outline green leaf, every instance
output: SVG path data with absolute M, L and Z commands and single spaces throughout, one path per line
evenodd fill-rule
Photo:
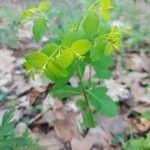
M 105 34 L 101 34 L 95 39 L 94 44 L 101 49 L 99 50 L 103 52 L 106 44 L 106 39 L 105 41 L 106 35 Z
M 106 69 L 112 66 L 114 62 L 113 57 L 111 56 L 104 56 L 100 57 L 100 58 L 95 64 L 94 62 L 94 66 L 98 67 L 99 65 L 100 69 Z
M 47 62 L 49 58 L 47 55 L 41 52 L 34 52 L 27 54 L 25 57 L 26 61 L 33 67 L 38 68 L 36 69 L 41 69 Z
M 109 116 L 111 117 L 116 115 L 118 112 L 118 105 L 114 102 L 112 100 L 109 96 L 106 95 L 106 89 L 102 88 L 97 88 L 99 87 L 95 88 L 91 91 L 88 91 L 88 96 L 90 103 L 94 106 L 97 111 L 104 115 Z
M 11 120 L 13 115 L 12 112 L 13 111 L 8 111 L 10 112 L 6 111 L 3 116 L 2 123 L 1 124 L 2 126 L 5 125 L 9 124 Z
M 81 125 L 83 128 L 93 128 L 97 125 L 96 124 L 93 114 L 89 109 L 88 107 L 84 112 L 83 110 L 83 121 Z
M 23 20 L 26 21 L 30 19 L 34 14 L 33 10 L 31 9 L 26 9 L 25 11 L 24 9 L 23 16 Z
M 52 43 L 47 45 L 41 50 L 41 52 L 47 54 L 45 55 L 50 56 L 58 49 L 58 45 L 54 44 L 56 43 Z
M 104 54 L 107 55 L 112 55 L 113 51 L 113 47 L 112 43 L 107 43 L 107 45 L 106 45 Z
M 35 20 L 33 28 L 33 33 L 34 39 L 37 41 L 35 42 L 39 42 L 46 31 L 47 29 L 47 24 L 45 19 L 43 18 L 39 18 Z
M 25 9 L 23 13 L 23 19 L 25 22 L 32 18 L 38 10 L 36 7 L 32 7 L 34 8 Z
M 105 33 L 103 36 L 103 34 L 99 34 L 101 35 L 97 37 L 94 42 L 94 46 L 91 50 L 90 53 L 90 57 L 93 62 L 96 61 L 97 61 L 101 58 L 100 57 L 104 55 L 106 43 L 105 37 Z
M 64 68 L 66 68 L 74 61 L 75 55 L 72 50 L 71 48 L 66 48 L 68 49 L 64 49 L 61 54 L 58 54 L 58 58 L 56 55 L 56 57 L 60 63 L 61 63 Z
M 99 31 L 99 35 L 100 37 L 104 37 L 105 35 L 109 34 L 110 30 L 111 32 L 111 27 L 109 23 L 109 22 L 102 21 L 100 22 Z
M 0 126 L 0 149 L 3 150 L 22 150 L 20 149 L 28 150 L 26 149 L 30 150 L 31 146 L 32 148 L 32 150 L 39 150 L 39 148 L 37 144 L 33 141 L 32 140 L 29 136 L 28 132 L 26 130 L 23 134 L 23 135 L 18 137 L 18 135 L 16 135 L 16 132 L 15 123 L 16 122 L 12 121 L 13 112 L 11 111 L 7 112 L 5 112 L 3 116 L 2 123 Z M 37 146 L 36 147 L 36 148 L 33 147 Z
M 75 42 L 74 42 L 71 47 L 75 53 L 76 53 L 80 55 L 84 55 L 85 54 L 90 50 L 91 46 L 91 42 L 87 40 L 79 40 Z
M 83 100 L 79 100 L 76 102 L 76 106 L 81 108 L 82 110 L 86 110 L 87 105 L 85 101 Z
M 34 79 L 35 72 L 35 68 L 32 66 L 26 61 L 24 62 L 24 66 L 28 72 L 32 77 Z
M 145 111 L 143 114 L 142 114 L 144 118 L 150 120 L 150 110 Z
M 50 71 L 51 70 L 45 69 L 44 72 L 44 76 L 51 80 L 56 82 L 57 80 L 57 76 Z
M 78 66 L 77 65 L 78 69 L 78 72 L 81 77 L 83 77 L 84 73 L 85 73 L 85 69 L 87 65 L 88 64 L 83 61 L 78 60 L 77 62 Z
M 58 61 L 53 58 L 49 61 L 49 62 L 47 66 L 47 70 L 54 74 L 55 75 L 59 77 L 59 76 L 64 77 L 68 76 L 68 71 L 64 68 L 62 66 Z
M 94 62 L 93 63 L 94 68 L 98 77 L 104 79 L 110 79 L 108 78 L 112 77 L 112 72 L 107 69 L 113 65 L 113 57 L 111 56 L 102 56 L 98 61 Z
M 71 46 L 74 42 L 83 38 L 83 34 L 82 34 L 78 32 L 71 32 L 67 34 L 62 41 L 62 45 L 67 47 L 71 47 Z
M 101 49 L 100 51 L 99 47 L 93 47 L 90 52 L 90 57 L 92 61 L 97 61 L 100 57 L 101 53 Z
M 80 95 L 80 88 L 74 88 L 68 85 L 66 85 L 62 88 L 61 88 L 58 86 L 59 87 L 55 86 L 51 91 L 51 93 L 52 95 L 57 97 L 61 99 L 64 98 L 72 96 Z
M 60 77 L 60 76 L 56 78 L 58 79 L 54 80 L 57 87 L 62 88 L 68 83 L 70 78 L 73 76 L 75 71 L 76 71 L 77 65 L 76 61 L 75 61 L 67 68 L 68 76 L 64 77 Z
M 113 101 L 109 96 L 105 95 L 103 95 L 102 98 L 104 102 L 102 106 L 100 111 L 101 113 L 102 114 L 106 116 L 108 116 L 113 117 L 117 115 L 119 109 L 118 105 L 114 102 Z
M 101 95 L 105 95 L 106 93 L 106 89 L 102 87 L 97 87 L 99 88 L 95 88 L 91 91 L 87 91 L 88 97 L 89 100 L 91 104 L 95 107 L 98 112 L 100 112 L 102 105 L 102 100 L 100 100 Z
M 39 10 L 42 11 L 46 11 L 50 9 L 50 4 L 47 2 L 41 2 L 38 7 Z
M 96 70 L 96 73 L 99 78 L 104 79 L 110 79 L 112 76 L 112 72 L 107 69 L 98 69 L 100 70 Z
M 97 12 L 90 12 L 87 16 L 85 20 L 84 19 L 83 27 L 84 31 L 87 35 L 91 37 L 95 34 L 96 34 L 99 26 L 99 19 L 96 13 Z
M 98 64 L 101 69 L 106 69 L 112 66 L 114 62 L 113 59 L 113 57 L 111 56 L 104 56 L 100 58 Z M 96 64 L 95 63 L 95 65 L 96 65 Z

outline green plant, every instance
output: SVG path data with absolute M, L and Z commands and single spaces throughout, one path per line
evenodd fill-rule
M 95 127 L 96 123 L 96 119 L 95 118 L 98 113 L 109 116 L 115 116 L 118 111 L 118 107 L 117 103 L 113 102 L 111 98 L 107 94 L 107 88 L 103 84 L 103 79 L 109 79 L 112 75 L 110 68 L 113 63 L 113 57 L 112 55 L 114 51 L 118 52 L 121 48 L 122 29 L 110 25 L 111 21 L 111 17 L 110 12 L 114 6 L 112 0 L 96 0 L 90 6 L 85 13 L 80 21 L 73 25 L 66 35 L 62 38 L 61 42 L 48 44 L 44 48 L 39 51 L 34 52 L 30 53 L 25 56 L 25 68 L 32 74 L 33 78 L 35 70 L 39 71 L 41 75 L 45 76 L 56 84 L 52 89 L 51 94 L 58 97 L 62 99 L 68 97 L 78 95 L 83 97 L 77 101 L 77 105 L 82 109 L 83 113 L 83 121 L 82 126 L 90 128 L 91 127 Z M 24 20 L 26 21 L 30 19 L 34 19 L 33 32 L 33 36 L 38 43 L 47 30 L 47 21 L 50 22 L 50 21 L 45 12 L 49 11 L 49 3 L 43 1 L 39 6 L 25 10 L 24 15 Z M 70 78 L 77 75 L 80 81 L 78 87 L 72 87 L 69 83 Z M 86 66 L 88 66 L 90 71 L 89 70 L 90 77 L 86 80 L 83 79 Z M 98 78 L 101 82 L 101 86 L 94 81 L 93 78 L 94 77 Z M 94 69 L 96 73 L 93 77 L 91 72 Z
M 12 120 L 12 111 L 8 111 L 10 112 L 5 112 L 3 117 L 2 122 L 0 126 L 0 149 L 3 150 L 38 150 L 39 148 L 37 144 L 30 138 L 27 131 L 25 131 L 21 137 L 19 135 L 19 138 L 16 134 L 15 122 L 13 121 Z
M 146 138 L 140 137 L 142 138 L 136 139 L 132 139 L 128 140 L 126 144 L 125 145 L 125 150 L 149 150 L 150 148 L 150 134 L 147 134 Z

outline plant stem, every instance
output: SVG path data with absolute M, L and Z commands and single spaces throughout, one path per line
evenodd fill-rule
M 76 30 L 79 31 L 80 27 L 85 19 L 89 11 L 91 11 L 91 9 L 100 1 L 96 0 L 88 9 L 82 18 L 78 25 Z
M 89 87 L 91 85 L 92 73 L 92 66 L 90 64 L 89 69 Z
M 86 88 L 85 90 L 84 86 L 82 79 L 82 76 L 81 78 L 79 67 L 80 69 L 79 64 L 77 69 L 80 82 L 82 87 L 83 95 L 85 99 L 86 103 L 89 108 L 90 111 L 92 112 L 90 108 L 90 106 L 86 93 Z M 88 9 L 82 18 L 78 25 L 76 30 L 79 31 L 80 28 L 88 13 L 88 12 L 92 10 L 95 5 L 100 1 L 98 0 L 96 0 Z M 89 84 L 91 84 L 91 66 L 90 69 L 90 79 Z
M 85 99 L 86 103 L 90 110 L 90 107 L 88 99 L 86 94 L 86 90 L 85 90 L 84 86 L 81 75 L 80 76 L 80 71 L 78 66 L 78 76 L 82 87 L 83 95 Z
M 51 61 L 52 57 L 59 51 L 61 47 L 58 47 L 51 55 L 48 60 L 46 64 L 44 65 L 43 69 L 45 69 L 50 61 Z

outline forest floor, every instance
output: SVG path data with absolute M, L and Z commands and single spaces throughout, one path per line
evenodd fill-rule
M 120 134 L 126 135 L 128 137 L 135 136 L 144 137 L 150 130 L 150 120 L 144 118 L 142 115 L 145 111 L 150 110 L 150 52 L 145 51 L 143 47 L 136 50 L 132 50 L 128 49 L 120 55 L 117 55 L 115 59 L 115 65 L 113 68 L 113 78 L 110 79 L 104 82 L 108 88 L 108 94 L 114 99 L 119 102 L 120 108 L 118 116 L 111 118 L 100 116 L 97 120 L 97 127 L 83 132 L 80 127 L 80 123 L 82 119 L 80 110 L 77 108 L 73 97 L 70 98 L 71 101 L 62 101 L 53 97 L 49 94 L 49 90 L 52 85 L 51 84 L 43 83 L 43 81 L 39 75 L 35 75 L 35 80 L 28 76 L 23 66 L 24 61 L 24 57 L 27 52 L 39 49 L 44 42 L 40 45 L 36 45 L 32 38 L 31 30 L 30 26 L 22 26 L 18 33 L 19 40 L 18 41 L 18 48 L 12 48 L 6 45 L 0 45 L 0 120 L 5 112 L 11 107 L 15 108 L 14 118 L 17 122 L 17 130 L 22 133 L 29 126 L 31 136 L 38 140 L 39 144 L 43 147 L 43 150 L 65 150 L 69 149 L 76 150 L 94 150 L 98 149 L 111 150 L 118 150 L 122 149 L 118 138 Z M 150 41 L 145 41 L 145 47 L 150 47 Z M 76 78 L 71 81 L 75 84 Z M 14 1 L 17 5 L 19 7 L 18 3 Z

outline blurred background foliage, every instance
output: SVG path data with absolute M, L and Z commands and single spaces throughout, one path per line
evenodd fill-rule
M 131 27 L 131 32 L 129 36 L 127 41 L 128 41 L 126 45 L 126 49 L 130 49 L 137 50 L 140 48 L 144 48 L 146 51 L 150 51 L 149 46 L 150 36 L 150 32 L 148 22 L 150 22 L 150 14 L 149 9 L 150 1 L 138 0 L 134 1 L 122 0 L 124 1 L 116 0 L 116 5 L 117 5 L 115 10 L 114 17 L 117 21 L 118 19 L 121 21 L 130 27 Z
M 0 6 L 0 25 L 1 23 L 0 30 L 0 44 L 3 45 L 8 45 L 9 47 L 16 48 L 18 44 L 17 39 L 18 41 L 17 35 L 20 22 L 21 16 L 22 15 L 10 7 L 6 6 Z
M 121 0 L 116 0 L 116 6 L 114 14 L 114 20 L 117 20 L 116 24 L 123 25 L 131 28 L 131 32 L 125 39 L 124 49 L 133 50 L 139 50 L 139 48 L 143 48 L 147 51 L 150 51 L 149 46 L 150 36 L 150 32 L 148 22 L 150 22 L 150 15 L 149 11 L 148 6 L 150 2 L 149 0 L 146 1 L 142 0 L 125 0 L 119 1 Z M 50 3 L 52 4 L 51 11 L 49 14 L 49 19 L 55 23 L 49 25 L 49 35 L 48 33 L 49 42 L 55 41 L 55 42 L 59 41 L 62 36 L 63 36 L 68 29 L 72 27 L 72 22 L 75 23 L 80 20 L 80 19 L 83 14 L 84 7 L 88 7 L 94 0 L 51 0 Z M 4 1 L 0 0 L 1 5 L 0 8 L 0 24 L 1 22 L 0 31 L 0 45 L 5 45 L 11 48 L 18 48 L 18 30 L 20 29 L 22 12 L 25 8 L 34 6 L 42 0 L 27 0 L 17 1 L 19 0 L 12 1 L 8 0 Z

